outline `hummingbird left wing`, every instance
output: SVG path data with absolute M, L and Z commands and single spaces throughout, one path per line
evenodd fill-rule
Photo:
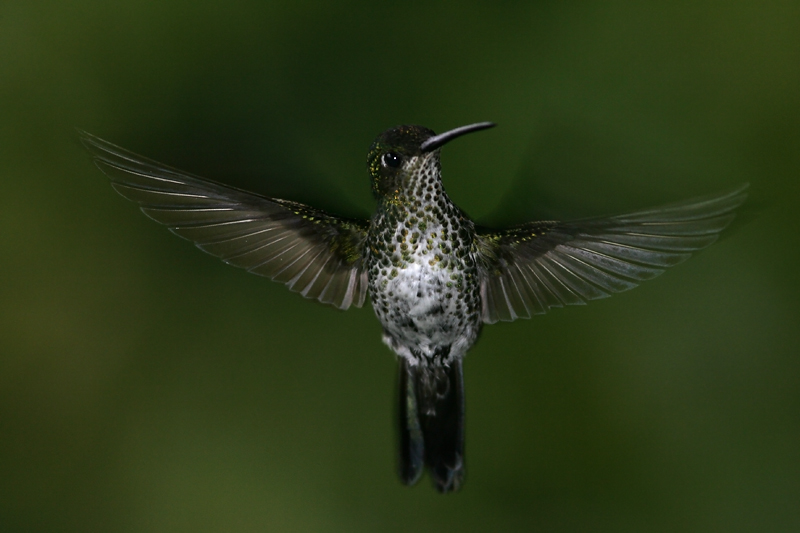
M 109 177 L 115 190 L 128 199 L 136 202 L 147 216 L 165 225 L 174 233 L 194 242 L 197 247 L 233 265 L 286 284 L 291 290 L 346 310 L 350 305 L 363 306 L 367 291 L 367 274 L 364 258 L 368 221 L 340 218 L 299 203 L 266 197 L 227 186 L 186 173 L 135 154 L 85 132 L 79 131 L 81 141 L 94 157 L 96 165 Z
M 511 321 L 547 312 L 550 308 L 581 304 L 633 288 L 641 282 L 658 276 L 667 268 L 686 260 L 693 252 L 708 246 L 717 240 L 719 234 L 735 217 L 734 211 L 747 197 L 746 184 L 728 192 L 619 216 L 586 219 L 573 222 L 542 221 L 529 223 L 499 231 L 478 228 L 477 242 L 481 264 L 481 292 L 484 322 Z

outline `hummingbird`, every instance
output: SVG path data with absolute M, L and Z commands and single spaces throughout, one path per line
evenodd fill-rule
M 404 484 L 415 485 L 426 468 L 440 493 L 456 491 L 464 484 L 465 403 L 462 361 L 486 324 L 532 317 L 566 305 L 579 305 L 633 288 L 713 243 L 734 218 L 736 208 L 746 200 L 748 184 L 723 193 L 626 214 L 569 221 L 543 220 L 497 230 L 477 224 L 447 196 L 441 177 L 440 150 L 445 144 L 463 135 L 495 126 L 491 122 L 480 122 L 436 134 L 425 126 L 401 125 L 379 134 L 367 153 L 367 171 L 377 205 L 371 219 L 344 218 L 294 201 L 260 195 L 201 178 L 135 154 L 81 130 L 80 139 L 118 193 L 137 204 L 146 215 L 225 262 L 282 283 L 291 290 L 343 310 L 364 305 L 368 294 L 375 313 L 383 328 L 383 342 L 396 354 L 399 365 L 397 424 L 399 436 L 399 474 Z

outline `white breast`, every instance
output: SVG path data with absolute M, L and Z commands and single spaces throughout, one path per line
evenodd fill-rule
M 414 360 L 414 351 L 426 356 L 432 356 L 446 346 L 459 351 L 460 356 L 473 342 L 478 332 L 464 318 L 463 305 L 454 280 L 454 272 L 458 271 L 459 259 L 453 255 L 447 245 L 442 246 L 442 229 L 449 230 L 440 225 L 432 225 L 424 231 L 413 245 L 406 239 L 406 250 L 401 249 L 399 240 L 395 241 L 393 253 L 394 257 L 401 257 L 404 250 L 407 254 L 402 267 L 386 269 L 388 276 L 382 278 L 380 283 L 371 283 L 374 299 L 382 303 L 374 308 L 385 329 L 384 341 L 400 355 Z M 405 228 L 401 225 L 396 232 L 400 235 Z

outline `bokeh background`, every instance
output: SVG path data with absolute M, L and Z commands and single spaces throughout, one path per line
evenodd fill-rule
M 0 532 L 432 531 L 800 531 L 800 42 L 800 4 L 794 0 L 669 2 L 464 2 L 268 1 L 0 2 Z M 452 198 L 477 219 L 593 215 L 643 207 L 751 183 L 752 196 L 740 223 L 713 247 L 632 292 L 517 323 L 490 326 L 466 361 L 468 482 L 458 495 L 439 496 L 426 478 L 415 488 L 402 487 L 395 475 L 394 408 L 395 364 L 370 308 L 337 312 L 209 257 L 146 218 L 112 190 L 75 139 L 75 126 L 176 167 L 265 194 L 297 196 L 343 212 L 368 212 L 373 207 L 363 160 L 374 135 L 395 124 L 419 123 L 440 131 L 484 119 L 500 127 L 460 139 L 443 151 L 444 180 Z

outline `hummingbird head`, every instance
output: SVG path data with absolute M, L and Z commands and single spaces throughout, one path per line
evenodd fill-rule
M 368 153 L 367 164 L 374 194 L 379 197 L 392 195 L 400 189 L 406 179 L 432 170 L 438 174 L 438 162 L 439 148 L 451 140 L 467 133 L 492 127 L 496 124 L 489 122 L 481 122 L 453 129 L 438 135 L 431 130 L 422 126 L 410 125 L 399 126 L 386 130 L 375 139 Z

